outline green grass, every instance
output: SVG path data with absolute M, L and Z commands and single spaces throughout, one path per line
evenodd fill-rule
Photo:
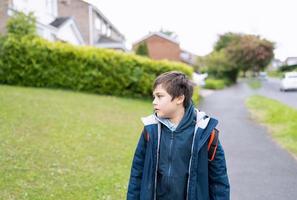
M 143 100 L 86 94 L 59 90 L 25 88 L 0 85 L 0 199 L 61 199 L 78 200 L 89 199 L 125 199 L 126 192 L 132 158 L 142 127 L 140 117 L 152 113 L 151 102 Z
M 262 87 L 261 81 L 253 78 L 253 79 L 248 80 L 248 84 L 250 87 L 250 88 L 254 89 L 258 89 Z
M 296 121 L 297 117 L 297 110 L 293 108 L 283 104 L 275 100 L 270 99 L 262 96 L 255 95 L 248 98 L 246 102 L 247 107 L 250 109 L 252 117 L 264 124 L 272 134 L 272 135 L 281 145 L 292 153 L 297 157 L 297 125 Z

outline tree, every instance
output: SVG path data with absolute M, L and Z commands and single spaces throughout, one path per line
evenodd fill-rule
M 204 56 L 198 56 L 197 55 L 196 60 L 194 67 L 195 72 L 199 72 L 201 73 L 205 71 L 206 69 L 206 57 Z
M 254 73 L 254 75 L 260 71 L 260 70 L 264 70 L 274 56 L 273 52 L 274 48 L 274 43 L 255 35 L 228 32 L 224 34 L 220 35 L 218 40 L 214 46 L 214 51 L 220 51 L 224 50 L 227 57 L 230 62 L 230 65 L 236 65 L 240 70 L 244 72 L 244 77 L 247 70 L 252 70 Z
M 29 15 L 27 15 L 21 12 L 18 12 L 9 19 L 6 25 L 8 33 L 9 34 L 11 34 L 15 36 L 21 37 L 30 35 L 31 36 L 36 36 L 36 20 L 33 14 L 34 13 L 29 13 Z
M 218 40 L 215 44 L 214 47 L 214 51 L 221 51 L 219 50 L 224 49 L 226 48 L 231 44 L 236 43 L 234 44 L 238 43 L 238 42 L 242 36 L 241 34 L 237 33 L 236 33 L 229 32 L 221 35 L 219 35 L 219 39 Z
M 229 57 L 232 62 L 237 64 L 240 69 L 244 72 L 244 77 L 246 72 L 246 71 L 251 70 L 254 72 L 254 75 L 260 71 L 260 70 L 264 70 L 270 62 L 271 60 L 274 56 L 273 49 L 274 51 L 274 43 L 271 42 L 265 39 L 261 39 L 260 36 L 250 35 L 242 35 L 238 41 L 234 42 L 230 42 L 228 46 L 226 47 L 226 51 Z
M 229 58 L 224 49 L 223 49 L 219 51 L 214 51 L 210 54 L 206 56 L 205 61 L 209 75 L 219 79 L 223 79 L 228 80 L 228 82 L 232 83 L 236 82 L 238 73 L 239 73 L 239 69 L 236 64 L 232 62 Z
M 149 56 L 148 48 L 146 42 L 141 42 L 137 47 L 135 52 L 137 55 L 144 56 Z

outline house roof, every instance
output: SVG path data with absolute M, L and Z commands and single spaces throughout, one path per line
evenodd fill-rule
M 70 17 L 57 17 L 55 20 L 50 23 L 50 25 L 55 27 L 58 28 L 63 24 L 72 18 Z
M 169 36 L 163 33 L 159 32 L 152 32 L 142 38 L 138 40 L 134 43 L 134 45 L 139 43 L 155 35 L 162 38 L 174 43 L 179 44 L 178 40 L 176 40 L 176 39 Z
M 124 39 L 125 39 L 125 37 L 113 24 L 109 21 L 107 17 L 105 17 L 105 15 L 94 5 L 90 2 L 87 1 L 89 0 L 84 0 L 82 1 L 86 3 L 91 6 L 92 6 L 92 8 L 96 11 L 98 15 L 102 17 L 104 21 L 106 21 L 114 31 L 118 34 Z
M 71 17 L 58 17 L 47 26 L 49 27 L 54 27 L 52 28 L 57 29 L 53 32 L 56 32 L 55 34 L 57 34 L 57 32 L 56 31 L 58 31 L 64 28 L 64 26 L 66 26 L 70 24 L 72 24 L 74 25 L 73 28 L 74 33 L 81 43 L 82 44 L 84 44 L 85 43 L 81 34 L 81 33 L 77 27 L 77 26 L 74 19 Z

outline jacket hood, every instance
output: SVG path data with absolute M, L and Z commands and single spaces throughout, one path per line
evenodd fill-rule
M 189 105 L 185 108 L 185 112 L 181 120 L 177 126 L 176 126 L 167 119 L 166 118 L 162 118 L 158 117 L 156 113 L 154 113 L 155 118 L 161 123 L 168 127 L 171 130 L 175 130 L 175 132 L 181 132 L 185 129 L 192 125 L 192 126 L 195 125 L 196 120 L 196 113 L 194 105 L 191 100 Z
M 185 111 L 184 115 L 182 119 L 178 125 L 176 129 L 176 132 L 180 132 L 189 127 L 190 126 L 196 125 L 195 124 L 196 114 L 194 105 L 191 100 L 191 102 L 185 110 Z
M 196 123 L 196 130 L 199 126 L 199 128 L 204 129 L 206 128 L 208 124 L 210 119 L 205 113 L 206 112 L 201 111 L 194 107 L 194 104 L 191 102 L 187 108 L 186 107 L 185 113 L 182 119 L 178 125 L 176 129 L 176 131 L 181 131 L 191 125 L 192 122 Z M 148 116 L 144 117 L 141 118 L 142 123 L 143 121 L 144 126 L 161 123 L 160 118 L 158 120 L 158 118 L 155 113 Z

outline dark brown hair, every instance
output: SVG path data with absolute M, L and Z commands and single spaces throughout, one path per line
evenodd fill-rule
M 162 85 L 162 86 L 167 92 L 167 93 L 171 95 L 173 101 L 176 97 L 178 97 L 184 95 L 185 97 L 183 104 L 185 108 L 190 104 L 193 93 L 193 82 L 189 80 L 187 76 L 183 73 L 178 71 L 169 71 L 171 72 L 167 72 L 160 75 L 156 78 L 153 87 L 153 91 L 158 85 Z

